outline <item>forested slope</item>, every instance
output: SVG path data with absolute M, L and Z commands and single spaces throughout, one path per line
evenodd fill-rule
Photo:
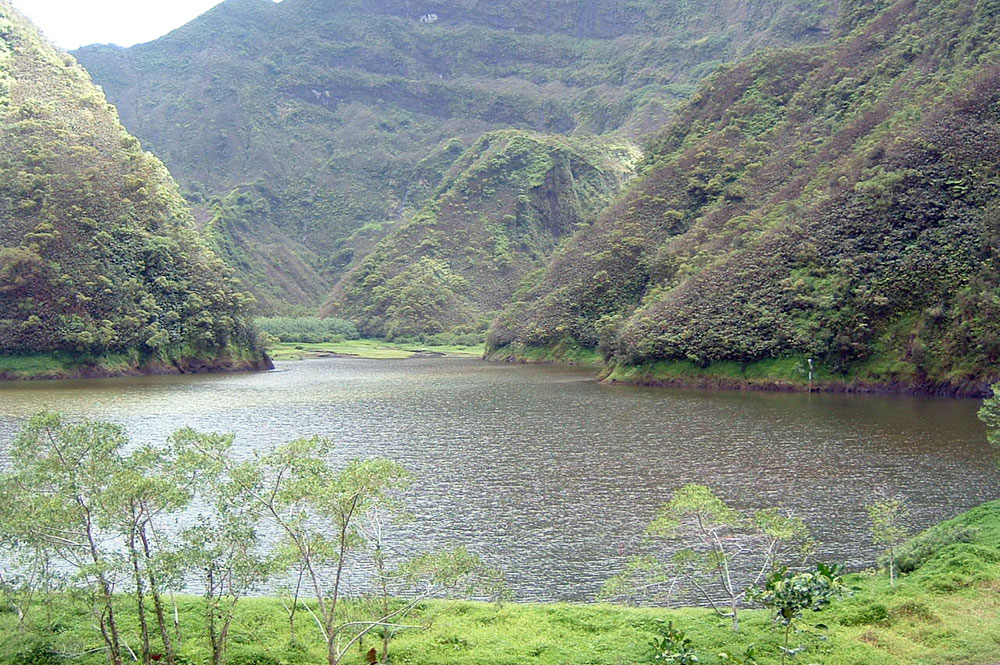
M 117 371 L 157 368 L 161 371 L 258 366 L 266 362 L 243 315 L 251 297 L 241 292 L 223 264 L 200 240 L 185 202 L 164 166 L 121 127 L 116 113 L 73 58 L 49 45 L 7 2 L 0 0 L 0 356 L 58 355 L 69 362 L 97 364 L 113 354 Z
M 451 167 L 440 189 L 419 213 L 396 227 L 339 285 L 322 312 L 354 320 L 365 335 L 393 338 L 448 332 L 481 335 L 519 286 L 544 266 L 558 243 L 607 205 L 631 175 L 641 153 L 626 142 L 573 140 L 505 129 L 486 134 Z
M 551 264 L 540 284 L 513 304 L 492 329 L 489 342 L 495 356 L 522 356 L 528 348 L 600 347 L 613 369 L 612 378 L 646 382 L 688 380 L 805 382 L 811 358 L 817 380 L 858 388 L 868 384 L 978 394 L 997 376 L 1000 357 L 1000 262 L 1000 4 L 995 0 L 902 0 L 842 3 L 841 36 L 827 46 L 770 51 L 745 59 L 714 74 L 653 143 L 635 185 L 591 227 L 579 232 Z
M 189 195 L 201 222 L 209 224 L 218 249 L 253 289 L 263 311 L 305 310 L 323 303 L 340 277 L 358 265 L 395 224 L 422 210 L 456 160 L 489 130 L 516 129 L 546 134 L 617 134 L 631 140 L 661 126 L 700 80 L 718 65 L 762 46 L 822 41 L 831 28 L 837 2 L 796 0 L 717 0 L 709 3 L 599 0 L 509 0 L 500 3 L 483 0 L 343 0 L 229 0 L 193 22 L 156 41 L 126 49 L 103 46 L 85 48 L 75 53 L 120 110 L 124 124 L 160 155 Z

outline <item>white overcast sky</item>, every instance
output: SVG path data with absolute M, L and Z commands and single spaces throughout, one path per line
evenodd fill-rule
M 153 40 L 188 22 L 222 1 L 220 0 L 12 0 L 15 7 L 40 27 L 47 37 L 60 47 L 67 50 L 95 43 L 110 43 L 126 46 Z

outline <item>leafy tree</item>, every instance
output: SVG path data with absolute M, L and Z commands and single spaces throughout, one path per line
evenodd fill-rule
M 10 483 L 0 481 L 0 506 L 5 507 L 0 512 L 0 587 L 0 593 L 17 617 L 17 630 L 23 633 L 28 626 L 32 609 L 50 594 L 62 588 L 66 579 L 54 566 L 52 549 L 45 538 L 35 536 L 29 531 L 24 530 L 19 518 L 22 513 L 18 506 L 22 494 Z
M 405 612 L 395 611 L 368 621 L 346 621 L 339 610 L 348 557 L 364 545 L 364 535 L 359 526 L 363 516 L 374 509 L 395 510 L 398 505 L 396 494 L 408 485 L 409 475 L 400 465 L 385 459 L 355 460 L 337 470 L 327 461 L 332 447 L 331 441 L 319 438 L 296 440 L 281 446 L 271 453 L 242 463 L 223 459 L 225 470 L 238 492 L 257 505 L 263 513 L 284 535 L 286 548 L 294 555 L 307 583 L 311 587 L 316 609 L 306 605 L 327 645 L 327 659 L 330 665 L 338 665 L 348 650 L 374 629 L 403 627 L 394 620 Z M 197 437 L 186 432 L 185 436 L 198 447 Z M 211 449 L 201 448 L 202 453 L 211 454 Z
M 189 428 L 174 433 L 170 439 L 179 467 L 196 479 L 196 486 L 205 508 L 198 517 L 197 524 L 184 530 L 181 535 L 182 546 L 174 557 L 174 569 L 198 571 L 203 589 L 205 628 L 212 655 L 212 665 L 220 665 L 225 662 L 231 625 L 240 600 L 270 577 L 279 567 L 277 556 L 265 553 L 259 529 L 263 507 L 259 502 L 247 495 L 228 473 L 230 465 L 225 462 L 230 456 L 234 437 L 230 435 L 200 434 Z
M 691 665 L 700 662 L 693 648 L 693 641 L 682 631 L 674 626 L 671 620 L 662 631 L 661 637 L 654 637 L 650 644 L 654 651 L 653 662 L 669 665 Z
M 896 550 L 907 538 L 909 531 L 905 524 L 908 513 L 907 507 L 903 499 L 898 496 L 890 496 L 882 490 L 882 496 L 873 503 L 865 506 L 870 519 L 873 544 L 884 549 L 884 554 L 888 561 L 891 587 L 895 585 L 896 559 Z
M 157 520 L 186 508 L 193 498 L 193 478 L 178 473 L 176 459 L 165 450 L 149 447 L 142 447 L 131 454 L 111 477 L 106 528 L 119 534 L 125 544 L 133 585 L 141 633 L 143 662 L 148 665 L 153 655 L 146 613 L 146 590 L 152 599 L 157 630 L 163 646 L 165 661 L 168 665 L 173 665 L 175 657 L 162 591 L 169 572 L 164 566 L 164 558 L 158 550 L 155 538 Z
M 782 651 L 782 665 L 786 662 L 786 657 L 792 653 L 788 646 L 790 633 L 794 623 L 806 610 L 819 611 L 844 594 L 846 589 L 841 576 L 839 566 L 828 566 L 820 562 L 815 571 L 794 573 L 786 568 L 774 571 L 768 578 L 763 588 L 752 588 L 749 595 L 751 599 L 772 610 L 775 614 L 775 621 L 784 627 L 784 641 Z
M 812 549 L 807 526 L 798 518 L 770 508 L 745 515 L 728 506 L 707 487 L 690 483 L 680 489 L 661 508 L 658 516 L 647 528 L 648 536 L 664 545 L 681 544 L 668 559 L 653 555 L 633 559 L 624 573 L 610 580 L 604 591 L 612 593 L 632 588 L 646 595 L 666 586 L 672 591 L 676 585 L 687 583 L 721 616 L 731 618 L 734 632 L 739 630 L 738 613 L 748 586 L 757 584 L 779 565 L 795 558 L 805 559 Z
M 109 517 L 108 507 L 113 501 L 113 476 L 122 469 L 122 452 L 127 442 L 126 434 L 120 427 L 107 423 L 88 422 L 67 425 L 57 414 L 41 413 L 31 418 L 16 439 L 11 449 L 11 465 L 2 480 L 5 497 L 17 497 L 5 507 L 9 518 L 6 536 L 24 540 L 44 549 L 72 570 L 74 579 L 85 584 L 90 593 L 95 621 L 105 644 L 110 665 L 122 665 L 123 641 L 115 608 L 116 562 L 104 545 L 99 525 Z
M 987 439 L 994 447 L 1000 447 L 1000 384 L 995 384 L 992 388 L 993 395 L 983 400 L 982 406 L 978 412 L 978 418 L 987 426 Z

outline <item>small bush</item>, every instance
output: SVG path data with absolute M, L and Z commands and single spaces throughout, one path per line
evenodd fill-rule
M 873 603 L 857 607 L 840 619 L 840 624 L 846 626 L 879 625 L 884 625 L 890 623 L 892 618 L 889 611 L 884 604 L 877 603 Z
M 30 636 L 24 636 L 11 644 L 7 644 L 0 654 L 0 664 L 7 665 L 62 665 L 67 661 L 60 656 L 53 646 L 40 637 Z
M 948 529 L 933 529 L 925 532 L 911 539 L 898 548 L 895 560 L 896 567 L 902 573 L 910 573 L 918 569 L 939 552 L 950 545 L 958 543 L 971 543 L 975 535 L 975 530 L 968 527 L 953 527 Z
M 926 604 L 920 601 L 912 600 L 907 600 L 890 609 L 889 614 L 893 620 L 900 620 L 919 621 L 927 623 L 934 623 L 941 620 L 935 615 Z

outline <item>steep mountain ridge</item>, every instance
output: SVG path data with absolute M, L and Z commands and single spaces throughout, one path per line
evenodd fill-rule
M 146 152 L 120 125 L 116 113 L 72 57 L 55 49 L 4 0 L 0 0 L 0 354 L 7 356 L 59 355 L 65 362 L 87 372 L 99 372 L 102 359 L 115 355 L 116 372 L 141 370 L 182 371 L 213 366 L 221 368 L 256 367 L 266 363 L 244 314 L 252 298 L 240 291 L 222 262 L 201 242 L 180 192 L 161 162 Z M 0 364 L 0 377 L 10 373 Z M 54 374 L 63 373 L 53 362 Z
M 341 281 L 322 313 L 356 320 L 363 334 L 392 338 L 449 332 L 481 334 L 530 272 L 542 268 L 560 241 L 606 206 L 629 178 L 641 153 L 627 142 L 559 138 L 512 130 L 487 133 L 452 166 L 426 208 L 392 230 L 358 266 Z
M 631 381 L 805 384 L 807 377 L 849 388 L 876 386 L 980 394 L 998 374 L 1000 331 L 996 224 L 1000 216 L 1000 49 L 1000 14 L 996 1 L 899 0 L 878 13 L 860 2 L 846 4 L 842 25 L 850 33 L 829 46 L 765 53 L 724 68 L 710 79 L 653 144 L 636 185 L 592 227 L 579 233 L 553 261 L 541 283 L 506 312 L 489 333 L 495 356 L 524 355 L 529 348 L 600 347 L 611 367 L 610 379 Z
M 762 46 L 819 41 L 831 29 L 837 3 L 799 0 L 717 0 L 707 3 L 589 0 L 487 2 L 483 0 L 409 1 L 228 0 L 197 20 L 152 43 L 128 48 L 88 47 L 76 53 L 121 112 L 124 123 L 161 156 L 189 194 L 201 219 L 216 217 L 221 200 L 237 188 L 255 200 L 257 220 L 250 229 L 219 240 L 220 251 L 254 287 L 264 311 L 299 309 L 317 305 L 396 223 L 422 210 L 454 161 L 486 132 L 510 128 L 545 133 L 617 133 L 634 139 L 659 126 L 700 79 L 720 63 Z M 258 222 L 280 259 L 254 249 Z M 262 275 L 275 280 L 262 286 Z

